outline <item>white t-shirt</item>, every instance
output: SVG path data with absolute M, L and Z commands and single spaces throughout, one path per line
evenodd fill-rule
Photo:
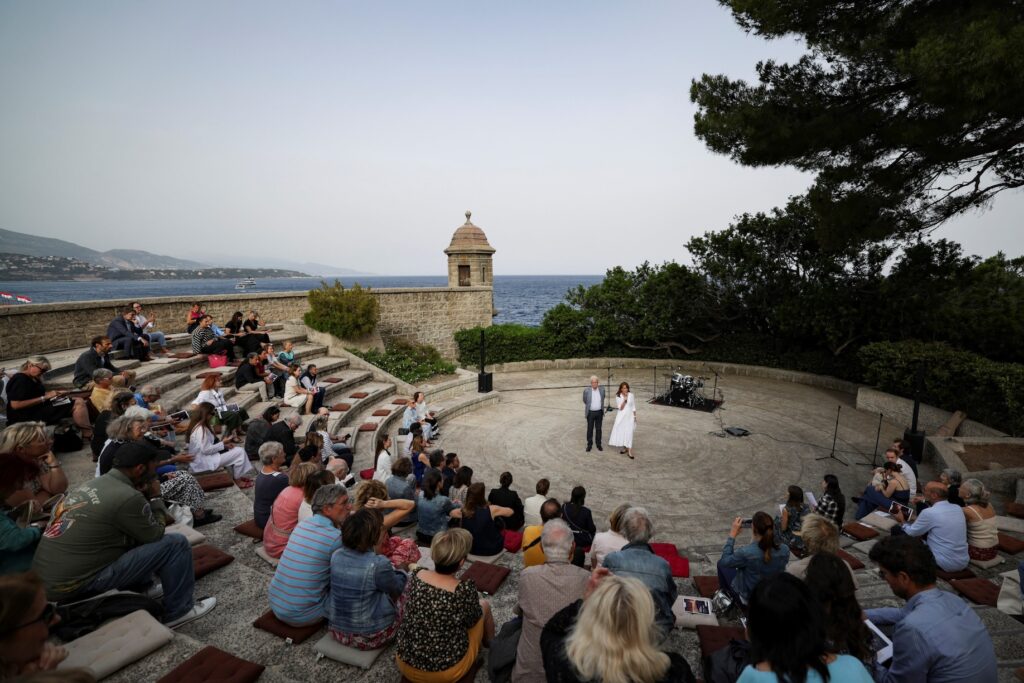
M 201 390 L 193 403 L 197 405 L 204 402 L 207 402 L 211 404 L 217 409 L 226 405 L 223 395 L 220 391 L 211 389 L 211 390 Z
M 896 461 L 902 468 L 901 473 L 907 481 L 910 493 L 910 495 L 914 495 L 917 491 L 917 479 L 911 466 L 901 458 Z

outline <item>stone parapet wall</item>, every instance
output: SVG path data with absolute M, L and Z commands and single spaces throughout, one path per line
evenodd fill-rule
M 453 334 L 460 329 L 491 324 L 492 289 L 488 287 L 466 287 L 462 288 L 414 288 L 373 290 L 380 303 L 380 332 L 385 342 L 401 339 L 434 345 L 447 358 L 454 359 L 457 353 Z M 109 324 L 130 301 L 131 283 L 125 282 L 125 299 L 11 306 L 0 306 L 0 360 L 16 358 L 87 346 L 91 338 L 105 333 Z M 199 299 L 218 324 L 224 325 L 234 311 L 257 310 L 266 322 L 299 321 L 308 309 L 307 291 L 292 292 L 248 293 L 205 296 Z M 156 316 L 159 329 L 165 333 L 184 333 L 191 300 L 180 297 L 139 298 L 150 317 Z
M 914 401 L 867 387 L 860 387 L 857 393 L 856 409 L 881 414 L 889 421 L 903 425 L 907 428 L 911 427 Z M 951 418 L 952 412 L 922 403 L 919 411 L 918 428 L 928 434 L 933 434 Z M 956 435 L 966 437 L 1005 437 L 1005 433 L 967 418 L 957 430 Z

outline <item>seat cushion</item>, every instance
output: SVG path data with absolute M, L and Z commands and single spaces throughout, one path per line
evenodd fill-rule
M 950 582 L 951 586 L 959 593 L 969 600 L 977 604 L 996 607 L 1000 589 L 998 585 L 987 579 L 979 578 L 970 578 L 966 579 L 955 579 Z
M 345 412 L 351 409 L 351 405 L 348 403 L 338 403 L 330 406 L 330 411 L 337 412 Z
M 276 568 L 280 562 L 279 558 L 276 558 L 269 555 L 262 545 L 258 545 L 255 549 L 255 552 L 259 557 L 272 566 Z
M 1002 563 L 1004 560 L 1001 556 L 997 555 L 995 557 L 989 560 L 984 560 L 970 559 L 969 563 L 983 569 L 992 568 Z
M 676 626 L 682 628 L 687 628 L 694 629 L 699 625 L 709 625 L 718 626 L 718 619 L 708 604 L 708 614 L 698 612 L 690 611 L 686 610 L 686 602 L 689 601 L 699 600 L 698 604 L 707 605 L 703 599 L 680 595 L 672 606 L 672 610 L 676 618 Z
M 366 398 L 369 394 L 366 392 L 359 391 L 350 393 L 349 398 L 362 399 Z
M 77 668 L 87 669 L 98 681 L 139 660 L 173 640 L 173 632 L 158 621 L 148 611 L 140 610 L 104 624 L 96 630 L 65 645 L 69 653 L 67 658 L 59 664 L 58 669 L 63 670 Z
M 300 644 L 318 632 L 326 623 L 325 619 L 311 625 L 300 627 L 290 626 L 280 620 L 269 610 L 253 622 L 253 626 L 273 634 L 293 644 Z
M 864 541 L 876 538 L 879 534 L 879 530 L 857 522 L 848 522 L 843 525 L 842 532 L 858 541 Z
M 231 563 L 235 558 L 231 555 L 209 544 L 203 544 L 193 548 L 193 564 L 196 580 L 214 571 Z
M 851 568 L 856 571 L 865 567 L 864 563 L 856 557 L 845 551 L 840 549 L 836 555 L 848 563 Z
M 699 595 L 703 597 L 710 598 L 719 590 L 719 581 L 717 576 L 693 576 L 693 581 Z
M 483 665 L 483 658 L 478 658 L 472 665 L 464 676 L 457 680 L 455 683 L 471 683 L 476 680 L 476 675 Z M 410 683 L 412 682 L 403 675 L 398 683 Z
M 511 553 L 517 553 L 521 548 L 523 535 L 521 532 L 506 530 L 502 530 L 505 550 Z
M 998 546 L 999 550 L 1012 555 L 1016 555 L 1024 550 L 1024 540 L 1019 539 L 1004 533 L 998 533 L 998 539 L 999 541 Z
M 187 524 L 175 524 L 165 527 L 165 533 L 177 533 L 186 537 L 192 546 L 198 545 L 206 540 L 205 535 Z
M 397 398 L 392 401 L 393 406 L 394 405 L 398 405 L 407 406 L 410 400 L 411 399 Z
M 651 543 L 650 545 L 654 553 L 668 562 L 673 576 L 677 578 L 685 578 L 689 577 L 689 564 L 688 559 L 680 556 L 677 548 L 674 544 L 666 543 Z
M 156 682 L 161 683 L 253 683 L 262 675 L 265 666 L 239 658 L 212 646 L 206 646 Z
M 386 648 L 371 650 L 360 650 L 343 645 L 337 641 L 328 633 L 323 636 L 314 646 L 316 652 L 333 660 L 365 669 L 369 669 Z
M 386 409 L 380 409 L 373 411 L 372 416 L 379 417 L 383 417 L 391 415 L 391 411 Z
M 195 477 L 203 490 L 207 492 L 230 487 L 234 485 L 234 481 L 230 474 L 224 470 L 219 470 L 209 473 L 196 475 Z
M 334 376 L 326 377 L 318 381 L 329 384 L 334 384 L 342 381 L 342 378 Z
M 866 555 L 869 555 L 870 551 L 874 546 L 877 542 L 877 540 L 870 540 L 866 541 L 858 542 L 853 543 L 853 547 Z
M 974 578 L 977 576 L 969 569 L 965 568 L 965 569 L 953 572 L 948 572 L 938 568 L 937 567 L 936 572 L 937 577 L 944 580 L 949 581 L 957 579 L 967 579 Z
M 505 554 L 504 548 L 502 551 L 495 555 L 487 556 L 482 556 L 470 554 L 466 557 L 469 562 L 479 562 L 493 564 Z
M 1018 518 L 1024 519 L 1024 503 L 1008 502 L 1005 506 L 1005 511 L 1007 515 Z
M 745 628 L 734 626 L 698 625 L 696 629 L 700 645 L 702 658 L 710 655 L 726 646 L 732 639 L 741 640 L 746 640 Z
M 359 426 L 358 431 L 363 432 L 371 432 L 376 431 L 377 427 L 378 427 L 378 423 L 364 423 Z
M 510 569 L 499 565 L 490 564 L 483 562 L 474 562 L 462 575 L 462 580 L 473 579 L 478 591 L 490 595 L 494 595 L 498 590 L 510 573 Z
M 871 526 L 883 531 L 888 531 L 899 524 L 897 520 L 885 513 L 874 511 L 862 518 L 860 522 Z
M 254 519 L 251 519 L 234 527 L 234 531 L 259 541 L 262 541 L 263 535 L 263 530 L 259 528 Z

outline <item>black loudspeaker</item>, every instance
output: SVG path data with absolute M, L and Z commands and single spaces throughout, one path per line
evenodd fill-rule
M 493 374 L 489 372 L 480 372 L 478 375 L 478 393 L 487 393 L 493 391 Z
M 906 429 L 903 435 L 903 439 L 909 444 L 911 454 L 918 463 L 922 462 L 924 453 L 925 439 L 925 431 L 913 431 L 910 429 Z

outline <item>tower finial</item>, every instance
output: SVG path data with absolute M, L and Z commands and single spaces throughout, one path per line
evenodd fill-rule
M 472 211 L 468 210 L 465 212 L 466 220 L 466 224 L 470 224 L 471 222 L 471 212 Z

